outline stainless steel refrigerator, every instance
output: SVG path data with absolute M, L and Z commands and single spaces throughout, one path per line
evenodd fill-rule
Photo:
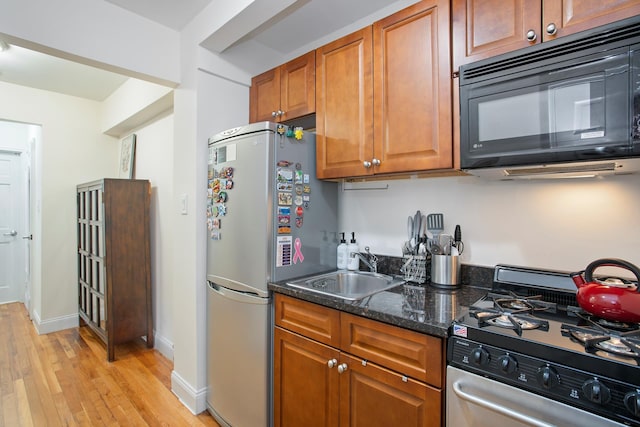
M 268 426 L 272 424 L 271 378 L 272 356 L 272 317 L 271 296 L 267 288 L 268 283 L 336 269 L 337 238 L 337 184 L 315 180 L 315 134 L 273 123 L 263 122 L 223 131 L 209 139 L 207 227 L 208 232 L 207 273 L 207 408 L 220 424 L 236 427 Z

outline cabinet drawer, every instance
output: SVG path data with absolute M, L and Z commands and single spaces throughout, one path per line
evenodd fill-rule
M 340 343 L 340 312 L 336 310 L 276 293 L 275 298 L 275 324 L 286 329 L 290 330 L 317 341 L 334 347 L 338 347 Z
M 438 388 L 442 388 L 443 344 L 442 339 L 434 337 L 345 313 L 342 313 L 341 322 L 341 350 L 386 367 L 413 378 L 424 381 Z
M 361 359 L 341 353 L 340 363 L 347 365 L 347 369 L 340 375 L 341 411 L 341 425 L 350 426 L 405 426 L 438 427 L 442 426 L 442 391 L 419 381 L 409 378 L 372 363 L 363 363 Z M 341 396 L 349 396 L 348 399 Z

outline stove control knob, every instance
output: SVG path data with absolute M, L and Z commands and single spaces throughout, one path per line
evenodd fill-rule
M 516 371 L 517 367 L 517 361 L 510 355 L 506 354 L 498 358 L 498 365 L 503 373 L 508 374 L 512 374 Z
M 559 375 L 555 369 L 547 365 L 538 369 L 537 374 L 537 379 L 539 384 L 546 389 L 551 389 L 560 383 L 560 379 Z
M 624 404 L 628 411 L 636 417 L 640 417 L 640 390 L 635 390 L 637 391 L 627 393 L 624 398 Z
M 610 401 L 611 397 L 611 393 L 608 387 L 607 387 L 596 378 L 594 378 L 585 382 L 582 387 L 582 390 L 589 401 L 596 403 L 603 405 L 606 404 Z
M 486 365 L 489 363 L 490 359 L 490 355 L 488 351 L 481 347 L 477 347 L 471 351 L 471 358 L 473 362 L 477 365 Z

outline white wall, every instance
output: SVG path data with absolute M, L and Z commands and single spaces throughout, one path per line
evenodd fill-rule
M 341 231 L 355 231 L 361 248 L 368 245 L 374 253 L 396 256 L 401 256 L 401 244 L 406 238 L 407 216 L 415 214 L 416 210 L 426 213 L 444 213 L 446 233 L 452 234 L 457 223 L 461 225 L 465 249 L 462 262 L 493 267 L 500 263 L 573 271 L 584 269 L 589 262 L 602 257 L 619 257 L 640 266 L 640 174 L 597 179 L 541 181 L 487 181 L 474 177 L 455 177 L 382 181 L 369 184 L 378 188 L 388 185 L 387 190 L 358 190 L 341 192 L 340 209 Z
M 101 134 L 99 119 L 100 103 L 59 94 L 0 82 L 0 99 L 12 101 L 0 103 L 0 118 L 10 120 L 41 125 L 41 145 L 37 147 L 35 175 L 31 183 L 42 190 L 35 201 L 34 245 L 42 250 L 34 256 L 32 269 L 33 305 L 34 320 L 40 332 L 59 329 L 77 324 L 76 241 L 76 205 L 75 186 L 80 183 L 100 178 L 113 176 L 116 170 L 118 146 L 114 138 Z
M 172 215 L 174 211 L 173 200 L 172 170 L 173 134 L 174 127 L 173 114 L 169 111 L 165 116 L 157 119 L 141 128 L 132 130 L 136 135 L 135 174 L 134 179 L 150 179 L 151 187 L 150 226 L 151 232 L 151 273 L 154 327 L 157 349 L 170 359 L 173 359 L 173 342 L 174 336 L 173 287 L 172 279 L 173 271 L 173 265 L 171 261 L 172 235 L 170 227 Z

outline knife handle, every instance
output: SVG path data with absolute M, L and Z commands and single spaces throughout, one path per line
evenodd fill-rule
M 460 225 L 456 225 L 454 233 L 454 242 L 459 242 L 462 240 L 461 237 L 461 230 Z

